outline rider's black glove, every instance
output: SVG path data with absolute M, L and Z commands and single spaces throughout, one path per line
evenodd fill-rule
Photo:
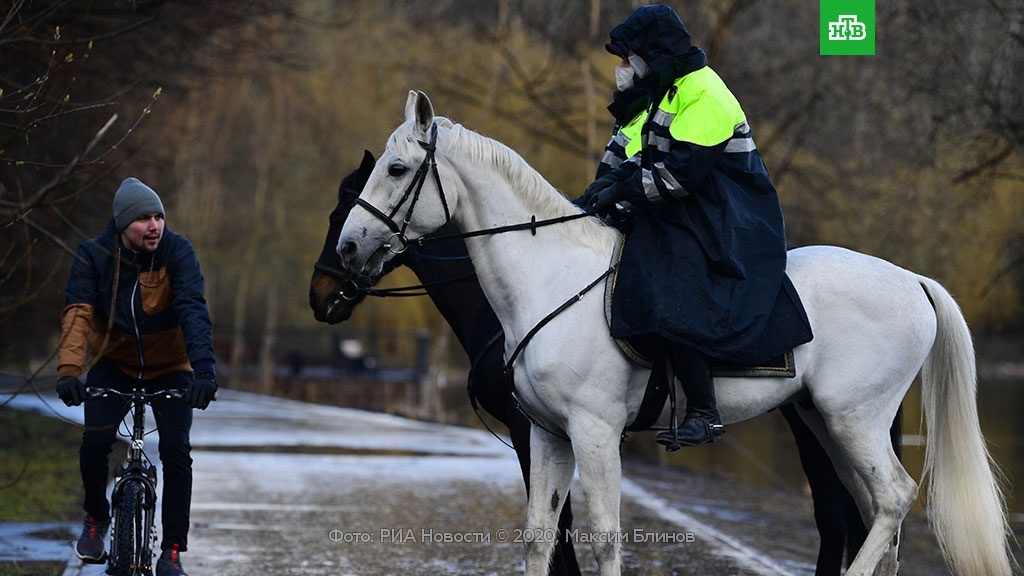
M 70 376 L 62 376 L 57 380 L 56 390 L 61 400 L 69 407 L 80 405 L 86 398 L 86 388 L 83 382 L 78 378 Z
M 609 187 L 615 185 L 618 181 L 613 172 L 609 171 L 590 184 L 584 193 L 579 197 L 573 200 L 573 204 L 587 211 L 591 211 L 593 205 L 597 199 L 600 192 Z
M 210 373 L 203 373 L 195 376 L 193 382 L 187 387 L 185 398 L 192 408 L 205 410 L 215 397 L 217 389 L 217 385 L 214 374 Z

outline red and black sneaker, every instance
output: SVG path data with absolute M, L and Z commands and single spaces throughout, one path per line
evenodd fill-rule
M 104 540 L 110 528 L 110 521 L 97 521 L 92 515 L 87 515 L 84 520 L 83 530 L 75 546 L 75 553 L 84 563 L 101 563 L 105 561 L 106 555 Z
M 169 548 L 164 550 L 156 565 L 156 576 L 187 576 L 181 565 L 179 553 L 179 545 L 176 543 Z

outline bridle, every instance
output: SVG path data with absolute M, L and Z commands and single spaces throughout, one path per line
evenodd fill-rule
M 380 246 L 397 255 L 406 251 L 411 245 L 406 233 L 428 172 L 432 173 L 445 213 L 445 225 L 451 221 L 451 216 L 438 172 L 435 156 L 436 149 L 437 127 L 436 122 L 431 125 L 429 142 L 417 141 L 426 151 L 426 155 L 400 200 L 390 212 L 386 213 L 359 197 L 355 198 L 355 205 L 360 206 L 385 224 L 393 234 Z M 547 427 L 527 413 L 516 397 L 513 375 L 513 365 L 535 335 L 552 320 L 589 292 L 617 270 L 618 264 L 614 263 L 584 288 L 568 299 L 534 326 L 518 344 L 503 365 L 507 384 L 518 409 L 532 422 L 556 436 L 566 437 Z M 442 236 L 424 236 L 416 239 L 415 244 L 420 247 L 429 242 L 462 239 L 519 230 L 530 230 L 535 236 L 537 227 L 560 223 L 593 215 L 586 211 L 576 214 L 538 221 L 534 215 L 529 222 Z M 395 223 L 395 217 L 408 200 L 409 204 L 401 225 Z M 334 269 L 314 263 L 315 269 L 339 278 Z M 345 281 L 352 285 L 357 292 L 370 293 L 370 289 L 363 289 L 352 279 Z M 342 290 L 339 294 L 344 298 L 351 298 Z M 396 239 L 398 243 L 397 248 L 393 243 Z
M 413 243 L 420 247 L 433 242 L 455 240 L 522 230 L 530 230 L 534 236 L 538 227 L 557 224 L 594 215 L 589 211 L 538 221 L 534 215 L 529 222 L 500 226 L 455 234 L 422 236 L 411 242 L 405 234 L 410 222 L 428 172 L 432 173 L 445 214 L 445 224 L 451 223 L 451 213 L 444 193 L 435 158 L 437 131 L 436 121 L 431 127 L 429 142 L 418 141 L 419 145 L 426 150 L 426 154 L 413 178 L 400 200 L 388 215 L 360 197 L 356 197 L 355 204 L 365 209 L 387 226 L 392 234 L 382 246 L 395 254 L 401 254 Z M 396 224 L 395 217 L 403 205 L 411 199 L 401 225 Z M 393 246 L 392 239 L 398 240 L 398 247 Z
M 400 200 L 388 214 L 359 197 L 355 198 L 355 205 L 361 207 L 386 224 L 393 234 L 388 239 L 382 246 L 395 254 L 399 254 L 405 251 L 410 244 L 406 234 L 412 215 L 428 173 L 432 173 L 444 210 L 446 223 L 451 222 L 451 216 L 438 172 L 435 157 L 437 133 L 437 126 L 436 122 L 431 125 L 429 142 L 418 141 L 419 145 L 426 150 L 426 154 L 409 185 L 404 192 Z M 400 227 L 395 221 L 395 217 L 406 202 L 411 199 Z M 392 244 L 395 239 L 398 243 L 397 248 Z

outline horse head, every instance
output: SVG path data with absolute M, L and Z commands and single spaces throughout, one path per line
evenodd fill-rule
M 451 220 L 449 201 L 442 187 L 435 152 L 439 145 L 439 123 L 451 127 L 445 119 L 435 119 L 433 108 L 427 96 L 421 92 L 410 91 L 405 108 L 405 122 L 391 134 L 384 152 L 377 161 L 360 196 L 355 201 L 359 210 L 353 210 L 343 226 L 338 239 L 337 250 L 344 267 L 357 274 L 379 275 L 388 261 L 408 247 L 409 242 L 436 230 Z
M 336 250 L 340 232 L 368 178 L 374 166 L 375 160 L 370 151 L 365 151 L 363 159 L 358 169 L 344 178 L 339 185 L 337 205 L 330 214 L 328 232 L 320 255 L 314 266 L 314 270 L 310 283 L 310 305 L 317 321 L 334 324 L 347 320 L 351 315 L 354 308 L 365 298 L 368 287 L 376 283 L 379 277 L 358 276 L 344 269 Z

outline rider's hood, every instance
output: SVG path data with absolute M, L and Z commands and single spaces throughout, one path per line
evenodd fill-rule
M 677 14 L 670 7 L 658 5 L 650 5 L 639 8 L 624 22 L 613 29 L 610 34 L 611 41 L 606 46 L 608 51 L 621 57 L 626 56 L 632 51 L 643 59 L 655 74 L 651 80 L 657 84 L 652 87 L 655 94 L 663 92 L 675 79 L 706 66 L 707 60 L 703 51 L 691 44 L 691 36 Z

